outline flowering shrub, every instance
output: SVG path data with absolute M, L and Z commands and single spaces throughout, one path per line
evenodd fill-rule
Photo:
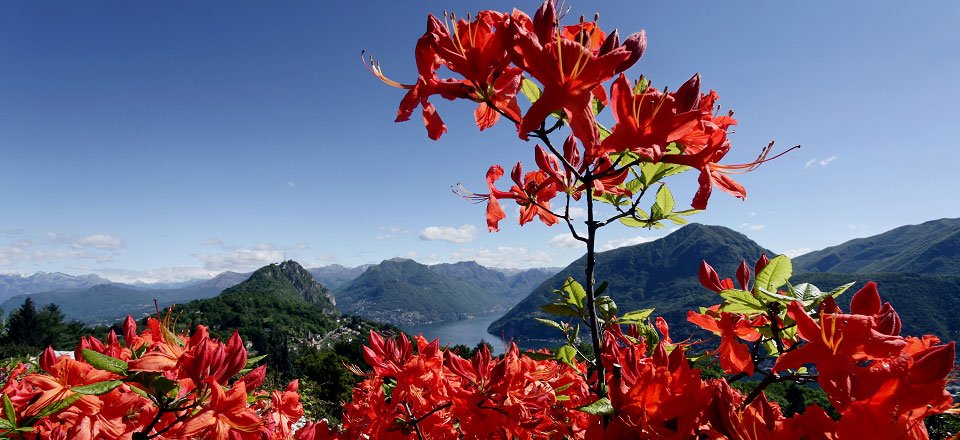
M 686 356 L 692 342 L 672 342 L 666 324 L 659 321 L 660 339 L 649 344 L 636 324 L 607 326 L 602 362 L 606 365 L 609 398 L 600 398 L 589 391 L 596 378 L 588 376 L 585 364 L 574 359 L 564 362 L 536 353 L 520 353 L 514 344 L 497 360 L 484 348 L 470 362 L 422 338 L 386 340 L 373 332 L 364 357 L 372 369 L 354 391 L 353 401 L 347 404 L 342 426 L 308 425 L 302 438 L 450 438 L 553 438 L 620 439 L 624 438 L 847 439 L 857 435 L 880 439 L 928 438 L 923 418 L 952 409 L 952 398 L 944 389 L 954 361 L 955 343 L 943 344 L 930 334 L 921 338 L 900 336 L 899 318 L 888 302 L 882 305 L 875 284 L 869 283 L 853 296 L 849 313 L 842 313 L 833 298 L 843 291 L 819 295 L 811 285 L 798 285 L 807 296 L 772 300 L 787 303 L 786 312 L 765 320 L 766 312 L 727 312 L 745 304 L 732 299 L 699 313 L 690 311 L 690 320 L 721 335 L 720 347 L 714 353 L 730 378 L 704 380 Z M 778 404 L 767 399 L 761 389 L 771 382 L 817 380 L 840 416 L 836 421 L 821 407 L 813 405 L 800 414 L 785 418 Z M 730 382 L 743 378 L 749 369 L 764 377 L 753 393 L 745 394 L 731 387 Z M 732 280 L 715 278 L 724 297 L 733 297 Z M 766 368 L 760 350 L 767 350 L 777 360 Z M 705 280 L 715 288 L 709 266 L 704 264 Z M 778 271 L 761 269 L 759 279 L 766 279 Z M 751 294 L 745 301 L 764 301 Z
M 447 129 L 429 100 L 433 95 L 476 102 L 475 120 L 481 131 L 505 119 L 516 126 L 520 139 L 539 139 L 534 155 L 538 170 L 525 173 L 520 162 L 511 171 L 512 188 L 504 192 L 495 185 L 505 172 L 498 164 L 487 169 L 488 194 L 460 190 L 461 195 L 487 204 L 486 219 L 490 232 L 506 217 L 499 200 L 510 199 L 520 206 L 520 225 L 538 219 L 549 226 L 564 220 L 573 236 L 587 246 L 585 285 L 569 278 L 544 310 L 562 319 L 540 321 L 561 331 L 569 343 L 552 352 L 522 353 L 513 343 L 502 357 L 494 358 L 485 347 L 469 360 L 421 337 L 386 339 L 373 331 L 363 353 L 370 370 L 355 369 L 363 377 L 345 406 L 341 425 L 313 421 L 294 434 L 294 424 L 303 414 L 295 380 L 284 391 L 257 391 L 264 379 L 266 366 L 254 367 L 237 332 L 226 343 L 212 339 L 201 325 L 190 335 L 175 335 L 168 320 L 151 319 L 140 335 L 132 318 L 124 323 L 123 344 L 112 331 L 104 342 L 88 337 L 81 341 L 73 359 L 45 350 L 35 371 L 23 363 L 10 372 L 3 389 L 0 435 L 19 438 L 84 439 L 102 438 L 329 439 L 518 439 L 551 438 L 596 439 L 776 439 L 928 438 L 923 417 L 953 411 L 953 402 L 945 387 L 954 365 L 955 343 L 942 344 L 936 336 L 903 337 L 898 312 L 881 300 L 876 285 L 870 282 L 853 296 L 846 314 L 835 301 L 850 285 L 825 292 L 809 284 L 790 285 L 791 263 L 785 256 L 741 264 L 734 280 L 721 277 L 706 261 L 700 266 L 700 283 L 723 298 L 720 304 L 690 312 L 687 320 L 719 337 L 719 347 L 700 357 L 714 360 L 727 376 L 705 380 L 689 358 L 702 341 L 674 341 L 663 318 L 650 322 L 653 309 L 622 312 L 594 281 L 596 232 L 614 221 L 630 226 L 661 227 L 664 220 L 682 224 L 685 216 L 705 208 L 714 186 L 743 199 L 747 191 L 728 176 L 766 162 L 772 145 L 764 148 L 756 161 L 740 165 L 719 165 L 729 148 L 728 129 L 738 121 L 715 111 L 717 92 L 701 93 L 698 74 L 671 93 L 641 78 L 631 83 L 623 73 L 638 61 L 646 46 L 642 31 L 621 41 L 616 31 L 605 33 L 594 20 L 561 27 L 553 2 L 546 1 L 532 18 L 522 12 L 481 11 L 476 17 L 444 22 L 432 16 L 416 46 L 418 78 L 412 85 L 389 80 L 371 59 L 370 70 L 387 84 L 406 89 L 396 120 L 407 120 L 419 106 L 430 138 L 437 140 Z M 776 382 L 818 383 L 838 417 L 813 404 L 790 418 L 763 391 Z M 678 211 L 664 178 L 697 169 L 699 186 L 689 210 Z M 586 201 L 586 231 L 578 230 L 570 215 L 572 201 Z M 594 354 L 585 355 L 577 348 L 580 321 L 589 331 Z M 548 136 L 565 125 L 572 131 L 558 150 Z M 616 124 L 607 130 L 596 117 L 609 104 Z M 638 207 L 642 197 L 656 185 L 656 197 L 648 212 Z M 749 378 L 754 380 L 747 394 L 730 385 Z M 594 202 L 608 204 L 613 215 L 603 220 Z M 524 112 L 516 98 L 520 92 L 532 102 Z M 462 78 L 439 78 L 441 65 Z M 550 204 L 559 196 L 566 204 L 561 212 Z
M 0 436 L 36 439 L 187 439 L 191 438 L 234 439 L 291 439 L 293 425 L 303 414 L 297 389 L 297 381 L 291 382 L 284 391 L 256 391 L 265 379 L 266 366 L 251 368 L 258 359 L 249 359 L 241 337 L 236 333 L 225 343 L 212 339 L 204 326 L 198 326 L 192 335 L 177 335 L 172 332 L 169 317 L 162 321 L 149 317 L 147 328 L 139 335 L 134 320 L 128 317 L 123 326 L 123 344 L 112 330 L 104 342 L 92 337 L 84 337 L 72 358 L 64 355 L 57 358 L 50 347 L 39 357 L 39 370 L 35 371 L 28 364 L 20 364 L 10 373 L 2 390 L 3 412 L 0 421 Z

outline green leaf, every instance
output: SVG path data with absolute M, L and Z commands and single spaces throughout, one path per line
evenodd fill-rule
M 247 359 L 245 366 L 249 368 L 254 366 L 259 362 L 267 357 L 267 355 L 261 355 L 259 356 L 251 357 Z
M 109 381 L 104 381 L 82 386 L 71 387 L 71 390 L 77 393 L 87 395 L 101 395 L 111 391 L 121 385 L 123 383 L 118 380 L 113 380 Z
M 540 306 L 541 310 L 549 314 L 561 316 L 579 317 L 581 315 L 580 311 L 572 308 L 568 304 L 560 303 L 551 303 L 544 305 Z
M 72 394 L 61 400 L 53 402 L 42 409 L 33 417 L 38 420 L 57 413 L 66 409 L 82 397 L 82 394 Z
M 775 302 L 784 303 L 784 304 L 792 302 L 796 300 L 796 298 L 789 296 L 776 293 L 769 291 L 761 287 L 757 287 L 756 289 L 758 292 L 759 296 L 765 297 L 769 300 Z
M 542 93 L 538 85 L 528 78 L 523 78 L 521 85 L 521 90 L 524 95 L 529 99 L 531 103 L 536 102 L 540 97 Z
M 568 277 L 564 282 L 562 289 L 567 295 L 567 302 L 572 305 L 576 306 L 579 310 L 583 310 L 585 306 L 586 292 L 580 283 L 571 278 Z
M 16 412 L 12 402 L 5 393 L 3 396 L 3 407 L 4 413 L 8 420 L 15 428 L 16 424 Z
M 388 378 L 383 381 L 382 385 L 382 389 L 386 397 L 392 397 L 392 394 L 397 385 L 397 381 L 392 378 Z
M 792 274 L 792 264 L 789 258 L 784 255 L 780 255 L 769 261 L 767 265 L 756 276 L 755 287 L 758 289 L 764 289 L 769 292 L 775 292 L 786 283 Z
M 564 326 L 559 323 L 555 321 L 547 319 L 541 318 L 534 318 L 536 321 L 549 326 L 552 327 L 556 328 L 562 331 L 564 330 Z
M 614 409 L 609 399 L 604 397 L 590 404 L 582 406 L 577 408 L 578 410 L 592 415 L 605 416 L 614 414 Z
M 796 298 L 805 303 L 817 300 L 822 296 L 822 292 L 815 285 L 808 283 L 802 283 L 794 286 L 793 291 Z
M 827 295 L 835 298 L 842 294 L 856 283 L 856 281 L 842 285 L 830 291 Z
M 646 79 L 645 77 L 641 76 L 636 82 L 633 88 L 633 94 L 640 94 L 644 92 L 650 84 L 650 80 Z
M 603 281 L 595 290 L 594 293 L 595 297 L 597 297 L 603 294 L 609 286 L 609 284 L 607 281 Z
M 765 310 L 764 304 L 760 300 L 756 298 L 749 292 L 736 289 L 730 289 L 720 292 L 720 296 L 732 304 L 737 304 L 741 306 L 745 306 L 748 310 L 752 311 Z M 724 311 L 734 311 L 725 305 L 722 307 Z
M 614 300 L 608 296 L 601 296 L 596 298 L 596 304 L 598 312 L 605 321 L 607 321 L 617 314 L 617 306 Z
M 89 364 L 98 369 L 125 376 L 127 374 L 128 364 L 122 360 L 108 356 L 92 350 L 84 348 L 82 352 L 84 358 Z
M 16 426 L 9 421 L 5 419 L 0 419 L 0 430 L 7 431 L 11 431 L 17 428 L 16 427 Z
M 667 185 L 661 185 L 656 194 L 656 205 L 660 208 L 662 213 L 667 214 L 672 213 L 675 205 L 674 199 Z
M 569 345 L 564 345 L 559 348 L 555 356 L 556 359 L 565 363 L 575 368 L 574 360 L 576 356 L 577 351 L 573 346 Z
M 141 396 L 142 397 L 149 399 L 150 397 L 148 393 L 144 390 L 138 387 L 133 385 L 129 385 L 131 391 Z
M 636 194 L 640 192 L 643 188 L 643 182 L 639 179 L 632 179 L 621 185 L 632 194 Z
M 628 312 L 617 318 L 619 323 L 636 323 L 642 321 L 646 319 L 654 312 L 655 308 L 650 308 L 646 309 L 638 310 Z
M 647 221 L 643 221 L 635 219 L 631 217 L 623 217 L 619 219 L 620 223 L 626 226 L 631 227 L 647 227 Z
M 672 215 L 667 216 L 667 219 L 673 222 L 674 224 L 679 225 L 685 225 L 687 222 L 687 220 L 680 216 L 674 214 Z
M 598 122 L 597 125 L 599 130 L 600 138 L 601 141 L 607 137 L 611 134 L 611 131 L 603 125 Z
M 598 115 L 605 107 L 605 106 L 599 99 L 593 98 L 592 108 L 594 115 Z

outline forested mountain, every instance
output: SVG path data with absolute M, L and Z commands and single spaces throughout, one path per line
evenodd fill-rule
M 437 264 L 428 267 L 432 270 L 441 275 L 459 280 L 478 287 L 485 291 L 490 295 L 500 298 L 501 302 L 509 307 L 515 304 L 521 300 L 543 281 L 559 271 L 559 269 L 547 268 L 537 268 L 506 272 L 492 268 L 485 267 L 474 261 Z
M 516 299 L 509 290 L 499 290 L 510 277 L 500 278 L 504 275 L 482 267 L 475 263 L 460 263 L 433 268 L 408 259 L 394 258 L 368 268 L 362 275 L 341 287 L 336 293 L 338 304 L 344 313 L 358 315 L 377 321 L 395 324 L 413 324 L 456 320 L 479 314 L 507 309 Z
M 470 315 L 492 310 L 496 302 L 488 299 L 480 288 L 438 274 L 425 265 L 406 259 L 395 258 L 370 267 L 359 277 L 343 286 L 337 293 L 338 303 L 344 314 L 354 314 L 377 321 L 395 324 L 404 324 L 461 319 Z
M 802 255 L 794 259 L 795 269 L 801 272 L 870 273 L 906 272 L 930 275 L 960 275 L 960 219 L 939 219 L 920 224 L 902 226 L 875 236 L 851 240 L 839 245 Z
M 753 262 L 762 253 L 772 254 L 742 234 L 724 227 L 690 224 L 661 239 L 651 242 L 602 252 L 597 255 L 597 282 L 607 281 L 609 286 L 605 293 L 615 300 L 621 311 L 657 307 L 656 315 L 665 317 L 679 337 L 689 333 L 692 327 L 686 324 L 686 311 L 720 302 L 716 294 L 701 287 L 696 274 L 702 260 L 707 260 L 722 274 L 733 275 L 742 258 Z M 584 283 L 585 258 L 580 258 L 541 284 L 523 300 L 490 326 L 489 333 L 522 341 L 555 339 L 560 336 L 556 331 L 535 321 L 533 317 L 546 317 L 539 307 L 550 302 L 556 297 L 551 291 L 559 288 L 568 276 Z

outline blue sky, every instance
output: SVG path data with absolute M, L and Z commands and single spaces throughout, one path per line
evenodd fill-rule
M 474 259 L 493 266 L 564 266 L 582 251 L 563 246 L 565 229 L 534 224 L 517 227 L 514 207 L 498 234 L 486 234 L 482 206 L 471 205 L 449 191 L 458 182 L 481 192 L 488 165 L 532 161 L 532 144 L 521 142 L 506 124 L 479 134 L 471 119 L 473 103 L 434 100 L 450 131 L 438 142 L 428 140 L 421 122 L 392 123 L 402 91 L 383 86 L 362 68 L 360 49 L 375 53 L 389 76 L 405 82 L 414 80 L 413 47 L 429 13 L 519 8 L 532 12 L 537 2 L 399 2 L 361 3 L 332 10 L 326 2 L 40 2 L 12 0 L 0 4 L 0 273 L 64 272 L 97 273 L 119 281 L 180 279 L 229 270 L 248 271 L 286 256 L 312 266 L 331 264 L 356 265 L 404 255 L 426 263 Z M 955 174 L 960 155 L 955 135 L 960 97 L 960 3 L 944 0 L 911 3 L 886 1 L 826 2 L 575 2 L 570 19 L 600 11 L 602 27 L 628 33 L 644 28 L 649 36 L 648 52 L 629 73 L 675 88 L 695 72 L 702 73 L 704 86 L 720 91 L 723 107 L 735 109 L 740 121 L 728 162 L 749 161 L 772 138 L 783 148 L 798 144 L 803 148 L 739 178 L 750 193 L 744 203 L 719 192 L 695 221 L 732 227 L 775 251 L 796 253 L 878 233 L 900 225 L 960 215 Z M 656 239 L 666 232 L 613 227 L 602 230 L 601 247 Z M 693 174 L 672 185 L 679 201 L 690 203 Z

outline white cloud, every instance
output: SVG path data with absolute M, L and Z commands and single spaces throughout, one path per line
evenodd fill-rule
M 606 251 L 622 247 L 635 245 L 649 242 L 657 239 L 652 237 L 635 236 L 622 239 L 610 240 L 605 243 L 601 248 L 602 251 Z
M 288 187 L 291 188 L 295 188 L 298 186 L 292 181 L 288 181 L 287 184 Z
M 65 233 L 48 233 L 39 238 L 21 238 L 0 247 L 0 265 L 11 266 L 19 264 L 23 262 L 48 263 L 65 260 L 91 260 L 101 263 L 113 261 L 114 257 L 127 247 L 126 243 L 121 239 L 107 234 L 100 234 L 81 236 Z
M 122 249 L 127 247 L 126 243 L 121 239 L 108 235 L 100 234 L 78 238 L 72 246 L 78 249 L 90 248 L 116 250 Z
M 577 206 L 571 206 L 569 212 L 570 217 L 574 219 L 583 219 L 587 217 L 587 212 L 584 208 Z
M 477 228 L 472 225 L 468 224 L 457 228 L 446 226 L 431 226 L 422 230 L 419 235 L 420 239 L 426 241 L 445 241 L 453 243 L 468 243 L 476 240 Z
M 744 229 L 748 229 L 752 231 L 757 231 L 761 230 L 765 228 L 765 224 L 759 224 L 743 223 L 739 226 Z
M 752 211 L 748 214 L 752 217 L 757 215 L 758 214 L 754 211 Z
M 574 238 L 572 234 L 568 233 L 565 233 L 556 235 L 550 239 L 547 243 L 548 246 L 561 248 L 566 249 L 576 249 L 582 247 L 584 243 Z
M 793 258 L 810 252 L 812 249 L 808 247 L 801 248 L 795 248 L 786 250 L 781 253 L 789 258 Z
M 380 240 L 385 240 L 397 238 L 401 236 L 406 235 L 410 233 L 410 231 L 406 229 L 394 226 L 387 226 L 380 228 L 384 233 L 375 237 L 375 239 Z
M 489 267 L 508 268 L 520 268 L 547 267 L 555 264 L 554 255 L 548 252 L 542 251 L 532 251 L 523 247 L 499 246 L 495 249 L 480 248 L 478 249 L 461 249 L 453 253 L 453 258 L 457 261 L 475 261 L 482 265 Z
M 815 166 L 819 166 L 820 168 L 824 168 L 831 164 L 831 163 L 837 159 L 836 154 L 825 159 L 819 160 L 816 157 L 809 160 L 805 163 L 804 168 L 807 169 L 811 168 Z
M 270 243 L 262 243 L 248 248 L 225 245 L 220 246 L 220 253 L 197 253 L 192 255 L 204 262 L 204 269 L 218 272 L 227 270 L 241 272 L 254 270 L 271 263 L 281 262 L 285 259 L 297 259 L 297 254 L 292 251 L 309 249 L 309 246 L 303 243 L 281 246 Z

